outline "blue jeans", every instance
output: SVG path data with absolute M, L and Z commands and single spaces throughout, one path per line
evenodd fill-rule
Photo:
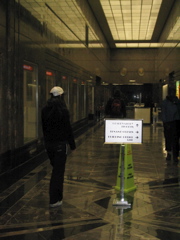
M 66 143 L 54 143 L 50 142 L 52 143 L 48 143 L 45 145 L 50 162 L 52 166 L 53 167 L 50 181 L 49 192 L 50 200 L 50 204 L 53 204 L 57 202 L 57 201 L 61 201 L 63 198 L 63 189 L 64 177 L 65 167 L 67 156 L 67 147 Z

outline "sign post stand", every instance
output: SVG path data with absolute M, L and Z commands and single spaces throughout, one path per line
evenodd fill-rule
M 124 181 L 125 151 L 125 144 L 141 144 L 142 142 L 142 120 L 137 120 L 113 119 L 105 119 L 105 144 L 121 144 L 120 147 L 121 164 L 119 164 L 121 181 L 120 184 L 120 200 L 116 199 L 114 200 L 113 205 L 114 206 L 119 206 L 125 209 L 130 207 L 132 205 L 126 201 L 125 202 L 124 195 Z M 133 189 L 134 191 L 135 187 L 136 186 L 131 186 L 131 188 L 127 190 Z

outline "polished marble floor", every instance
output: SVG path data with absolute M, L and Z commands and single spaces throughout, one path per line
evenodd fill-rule
M 174 164 L 165 160 L 163 130 L 161 125 L 147 125 L 143 126 L 143 144 L 132 145 L 132 152 L 134 176 L 134 182 L 136 190 L 125 193 L 125 200 L 132 205 L 128 208 L 113 205 L 114 199 L 120 199 L 119 191 L 113 189 L 117 182 L 117 178 L 119 155 L 119 145 L 104 145 L 104 126 L 102 122 L 91 128 L 85 133 L 76 139 L 77 144 L 77 148 L 75 152 L 69 153 L 66 167 L 64 189 L 64 196 L 63 205 L 57 208 L 51 209 L 49 207 L 48 189 L 51 171 L 51 167 L 48 160 L 39 166 L 23 178 L 6 190 L 0 196 L 0 239 L 25 240 L 58 240 L 62 239 L 71 240 L 158 240 L 176 240 L 180 239 L 180 187 L 179 183 L 180 177 L 180 164 Z

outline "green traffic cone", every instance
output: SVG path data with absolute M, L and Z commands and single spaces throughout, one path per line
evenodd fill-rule
M 134 183 L 134 173 L 133 164 L 132 153 L 132 149 L 131 144 L 125 144 L 124 159 L 124 192 L 126 193 L 132 191 L 136 189 L 136 187 Z M 116 184 L 115 189 L 120 191 L 121 181 L 121 165 L 122 161 L 121 152 L 121 144 L 120 146 L 119 158 L 118 169 L 117 180 Z

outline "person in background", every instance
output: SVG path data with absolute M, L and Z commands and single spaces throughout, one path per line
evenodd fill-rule
M 69 145 L 71 150 L 75 150 L 76 146 L 70 121 L 70 117 L 69 112 L 63 99 L 64 92 L 62 88 L 58 86 L 54 86 L 50 91 L 51 97 L 47 102 L 46 106 L 42 110 L 41 116 L 42 120 L 42 127 L 44 138 L 45 147 L 52 166 L 52 172 L 51 176 L 49 189 L 50 203 L 50 207 L 57 207 L 62 204 L 63 196 L 63 187 L 65 167 L 67 155 L 67 145 Z
M 113 96 L 113 98 L 110 98 L 107 103 L 105 107 L 105 113 L 107 117 L 114 118 L 126 118 L 126 107 L 124 102 L 122 98 L 121 97 L 120 91 L 118 90 L 116 90 Z
M 171 155 L 172 157 L 174 162 L 176 163 L 178 162 L 179 150 L 180 129 L 180 100 L 176 97 L 175 92 L 175 88 L 171 87 L 169 87 L 168 96 L 163 100 L 162 105 L 162 118 L 164 130 L 165 144 L 165 148 L 167 152 L 167 156 L 166 159 L 167 161 L 171 160 Z

